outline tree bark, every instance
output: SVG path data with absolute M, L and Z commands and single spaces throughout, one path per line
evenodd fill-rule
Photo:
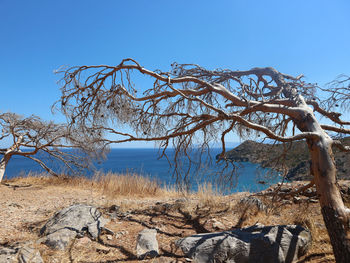
M 336 175 L 336 167 L 332 149 L 333 141 L 331 137 L 322 129 L 311 109 L 305 105 L 301 105 L 300 117 L 295 121 L 300 131 L 305 132 L 313 132 L 319 134 L 318 138 L 312 138 L 306 139 L 311 157 L 311 171 L 313 175 L 324 221 L 331 243 L 336 262 L 341 263 L 350 263 L 350 235 L 349 226 L 350 210 L 344 204 L 337 184 Z
M 15 150 L 17 149 L 19 152 L 19 146 L 20 144 L 23 140 L 23 135 L 20 135 L 17 139 L 17 141 L 3 153 L 3 157 L 0 161 L 0 184 L 2 181 L 3 177 L 5 173 L 6 167 Z
M 332 150 L 332 140 L 326 133 L 325 136 L 321 136 L 320 140 L 317 141 L 313 140 L 309 140 L 308 143 L 312 161 L 311 168 L 315 179 L 315 183 L 320 203 L 322 215 L 328 232 L 336 261 L 341 263 L 350 262 L 350 243 L 349 218 L 350 210 L 344 205 L 336 180 L 336 168 Z
M 2 182 L 3 176 L 4 176 L 7 164 L 10 158 L 11 157 L 9 157 L 5 154 L 1 160 L 0 161 L 0 183 Z

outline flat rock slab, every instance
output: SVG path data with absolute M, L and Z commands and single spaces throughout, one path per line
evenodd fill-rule
M 57 213 L 51 218 L 47 222 L 40 231 L 40 235 L 44 236 L 41 242 L 46 244 L 52 248 L 64 250 L 73 238 L 77 237 L 81 237 L 87 234 L 93 239 L 97 239 L 101 232 L 102 227 L 109 221 L 103 218 L 101 212 L 99 212 L 97 208 L 89 205 L 81 204 L 77 204 L 68 207 L 62 210 Z
M 301 226 L 293 225 L 263 226 L 256 225 L 251 227 L 222 232 L 203 234 L 199 234 L 183 238 L 177 241 L 176 245 L 181 248 L 184 254 L 188 257 L 193 259 L 197 262 L 206 263 L 206 262 L 215 263 L 223 262 L 234 263 L 256 262 L 257 263 L 277 263 L 292 262 L 306 253 L 311 244 L 311 235 L 309 231 Z

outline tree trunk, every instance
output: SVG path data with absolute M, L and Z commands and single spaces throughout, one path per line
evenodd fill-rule
M 23 139 L 23 135 L 19 136 L 16 142 L 9 148 L 3 153 L 3 157 L 0 161 L 0 184 L 2 181 L 3 177 L 5 173 L 6 167 L 15 150 L 17 149 L 19 152 L 19 145 L 22 141 Z
M 0 161 L 0 184 L 2 181 L 3 177 L 5 173 L 6 167 L 9 159 L 6 154 L 5 154 L 3 158 Z
M 308 144 L 311 155 L 312 162 L 311 167 L 315 180 L 316 187 L 320 203 L 322 215 L 328 232 L 336 261 L 337 262 L 350 262 L 350 243 L 349 218 L 350 210 L 344 205 L 336 180 L 336 168 L 332 150 L 332 140 L 328 135 L 324 134 L 319 140 L 309 140 Z

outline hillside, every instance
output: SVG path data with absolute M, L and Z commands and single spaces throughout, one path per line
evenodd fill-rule
M 291 144 L 274 144 L 276 145 L 260 143 L 249 140 L 244 142 L 232 150 L 227 152 L 226 155 L 228 159 L 238 162 L 248 162 L 257 163 L 266 168 L 273 168 L 281 171 L 284 164 L 288 170 L 287 178 L 291 180 L 308 180 L 311 178 L 309 172 L 309 153 L 307 148 L 307 144 L 303 141 L 295 142 Z M 339 179 L 350 179 L 350 154 L 342 152 L 340 152 L 337 148 L 333 147 Z M 350 137 L 342 139 L 342 140 L 345 145 L 350 145 Z

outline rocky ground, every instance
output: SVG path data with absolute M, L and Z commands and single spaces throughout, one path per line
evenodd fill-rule
M 265 225 L 298 224 L 308 228 L 311 232 L 313 237 L 312 245 L 306 255 L 300 258 L 298 262 L 334 262 L 329 241 L 320 213 L 317 198 L 312 194 L 312 190 L 294 197 L 285 196 L 281 199 L 267 190 L 268 195 L 251 197 L 249 193 L 239 193 L 231 196 L 197 195 L 165 194 L 147 197 L 120 196 L 113 198 L 87 184 L 81 185 L 66 184 L 48 185 L 47 182 L 35 181 L 35 183 L 22 179 L 8 181 L 5 185 L 0 185 L 0 248 L 12 248 L 29 242 L 30 246 L 40 252 L 44 262 L 141 262 L 137 259 L 136 246 L 138 233 L 146 228 L 157 230 L 157 238 L 159 245 L 159 256 L 152 259 L 144 259 L 143 262 L 190 262 L 174 244 L 176 240 L 193 234 L 228 230 L 251 226 L 257 223 Z M 96 206 L 108 220 L 106 227 L 114 233 L 103 233 L 98 240 L 92 240 L 87 236 L 81 236 L 73 240 L 66 250 L 55 250 L 40 242 L 40 230 L 47 221 L 51 217 L 58 211 L 73 204 L 86 204 Z M 288 185 L 281 188 L 284 193 L 291 191 L 292 187 Z M 293 189 L 297 188 L 301 185 L 293 185 Z

